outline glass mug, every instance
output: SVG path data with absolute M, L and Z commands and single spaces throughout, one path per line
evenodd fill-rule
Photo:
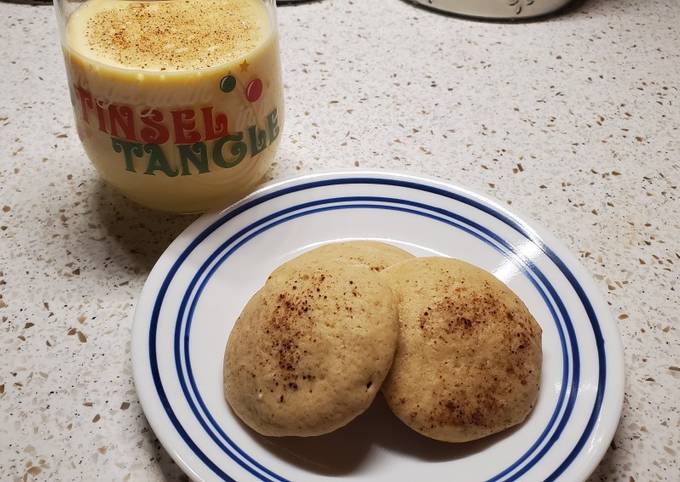
M 82 1 L 54 0 L 78 133 L 87 154 L 103 179 L 134 201 L 151 208 L 173 212 L 197 212 L 221 208 L 251 192 L 262 180 L 270 166 L 279 142 L 283 120 L 283 96 L 274 0 L 90 0 Z

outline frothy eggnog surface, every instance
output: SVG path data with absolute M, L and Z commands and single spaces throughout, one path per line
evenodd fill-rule
M 69 17 L 64 34 L 66 63 L 79 134 L 89 156 L 104 179 L 133 199 L 147 206 L 170 211 L 190 212 L 222 207 L 250 192 L 263 177 L 271 162 L 277 144 L 282 118 L 282 94 L 277 39 L 265 5 L 261 0 L 159 0 L 155 1 L 91 0 L 82 5 Z
M 95 0 L 85 4 L 74 13 L 69 22 L 68 45 L 81 54 L 105 64 L 124 68 L 157 71 L 177 71 L 209 68 L 239 59 L 260 45 L 269 33 L 268 18 L 261 2 L 236 0 L 162 0 L 141 2 L 116 0 Z

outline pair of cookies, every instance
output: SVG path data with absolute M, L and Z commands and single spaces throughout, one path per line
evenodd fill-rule
M 443 441 L 460 442 L 487 436 L 523 421 L 533 406 L 538 389 L 541 361 L 540 328 L 519 299 L 505 286 L 488 273 L 461 261 L 445 258 L 415 258 L 405 251 L 382 243 L 361 241 L 326 245 L 306 253 L 278 268 L 244 308 L 228 340 L 224 363 L 225 396 L 234 411 L 249 427 L 266 436 L 307 436 L 324 434 L 343 426 L 368 408 L 381 387 L 389 406 L 402 421 L 421 434 Z

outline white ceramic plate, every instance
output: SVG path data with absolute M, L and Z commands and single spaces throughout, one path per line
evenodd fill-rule
M 158 438 L 177 463 L 196 481 L 230 480 L 303 481 L 343 477 L 350 480 L 434 481 L 443 480 L 585 480 L 602 458 L 614 434 L 621 411 L 624 379 L 622 348 L 615 323 L 592 280 L 572 255 L 545 231 L 527 223 L 494 202 L 451 184 L 399 174 L 357 171 L 308 176 L 270 185 L 221 213 L 203 216 L 182 233 L 162 255 L 148 278 L 137 307 L 133 333 L 133 361 L 136 386 L 145 413 Z M 346 427 L 330 435 L 312 438 L 263 438 L 243 426 L 231 412 L 222 395 L 222 356 L 232 324 L 251 295 L 261 286 L 270 272 L 283 262 L 319 244 L 348 239 L 380 239 L 420 255 L 436 254 L 459 258 L 491 271 L 521 297 L 543 328 L 543 374 L 539 402 L 526 422 L 515 429 L 475 442 L 456 445 L 432 441 L 414 433 L 394 417 L 379 398 L 369 410 Z

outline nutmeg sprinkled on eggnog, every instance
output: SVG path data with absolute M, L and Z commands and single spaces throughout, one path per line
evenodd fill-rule
M 233 0 L 194 0 L 133 2 L 117 0 L 100 0 L 86 4 L 73 14 L 69 24 L 69 45 L 82 54 L 107 64 L 127 68 L 147 70 L 189 70 L 207 68 L 240 59 L 259 45 L 269 33 L 268 19 L 260 2 Z

